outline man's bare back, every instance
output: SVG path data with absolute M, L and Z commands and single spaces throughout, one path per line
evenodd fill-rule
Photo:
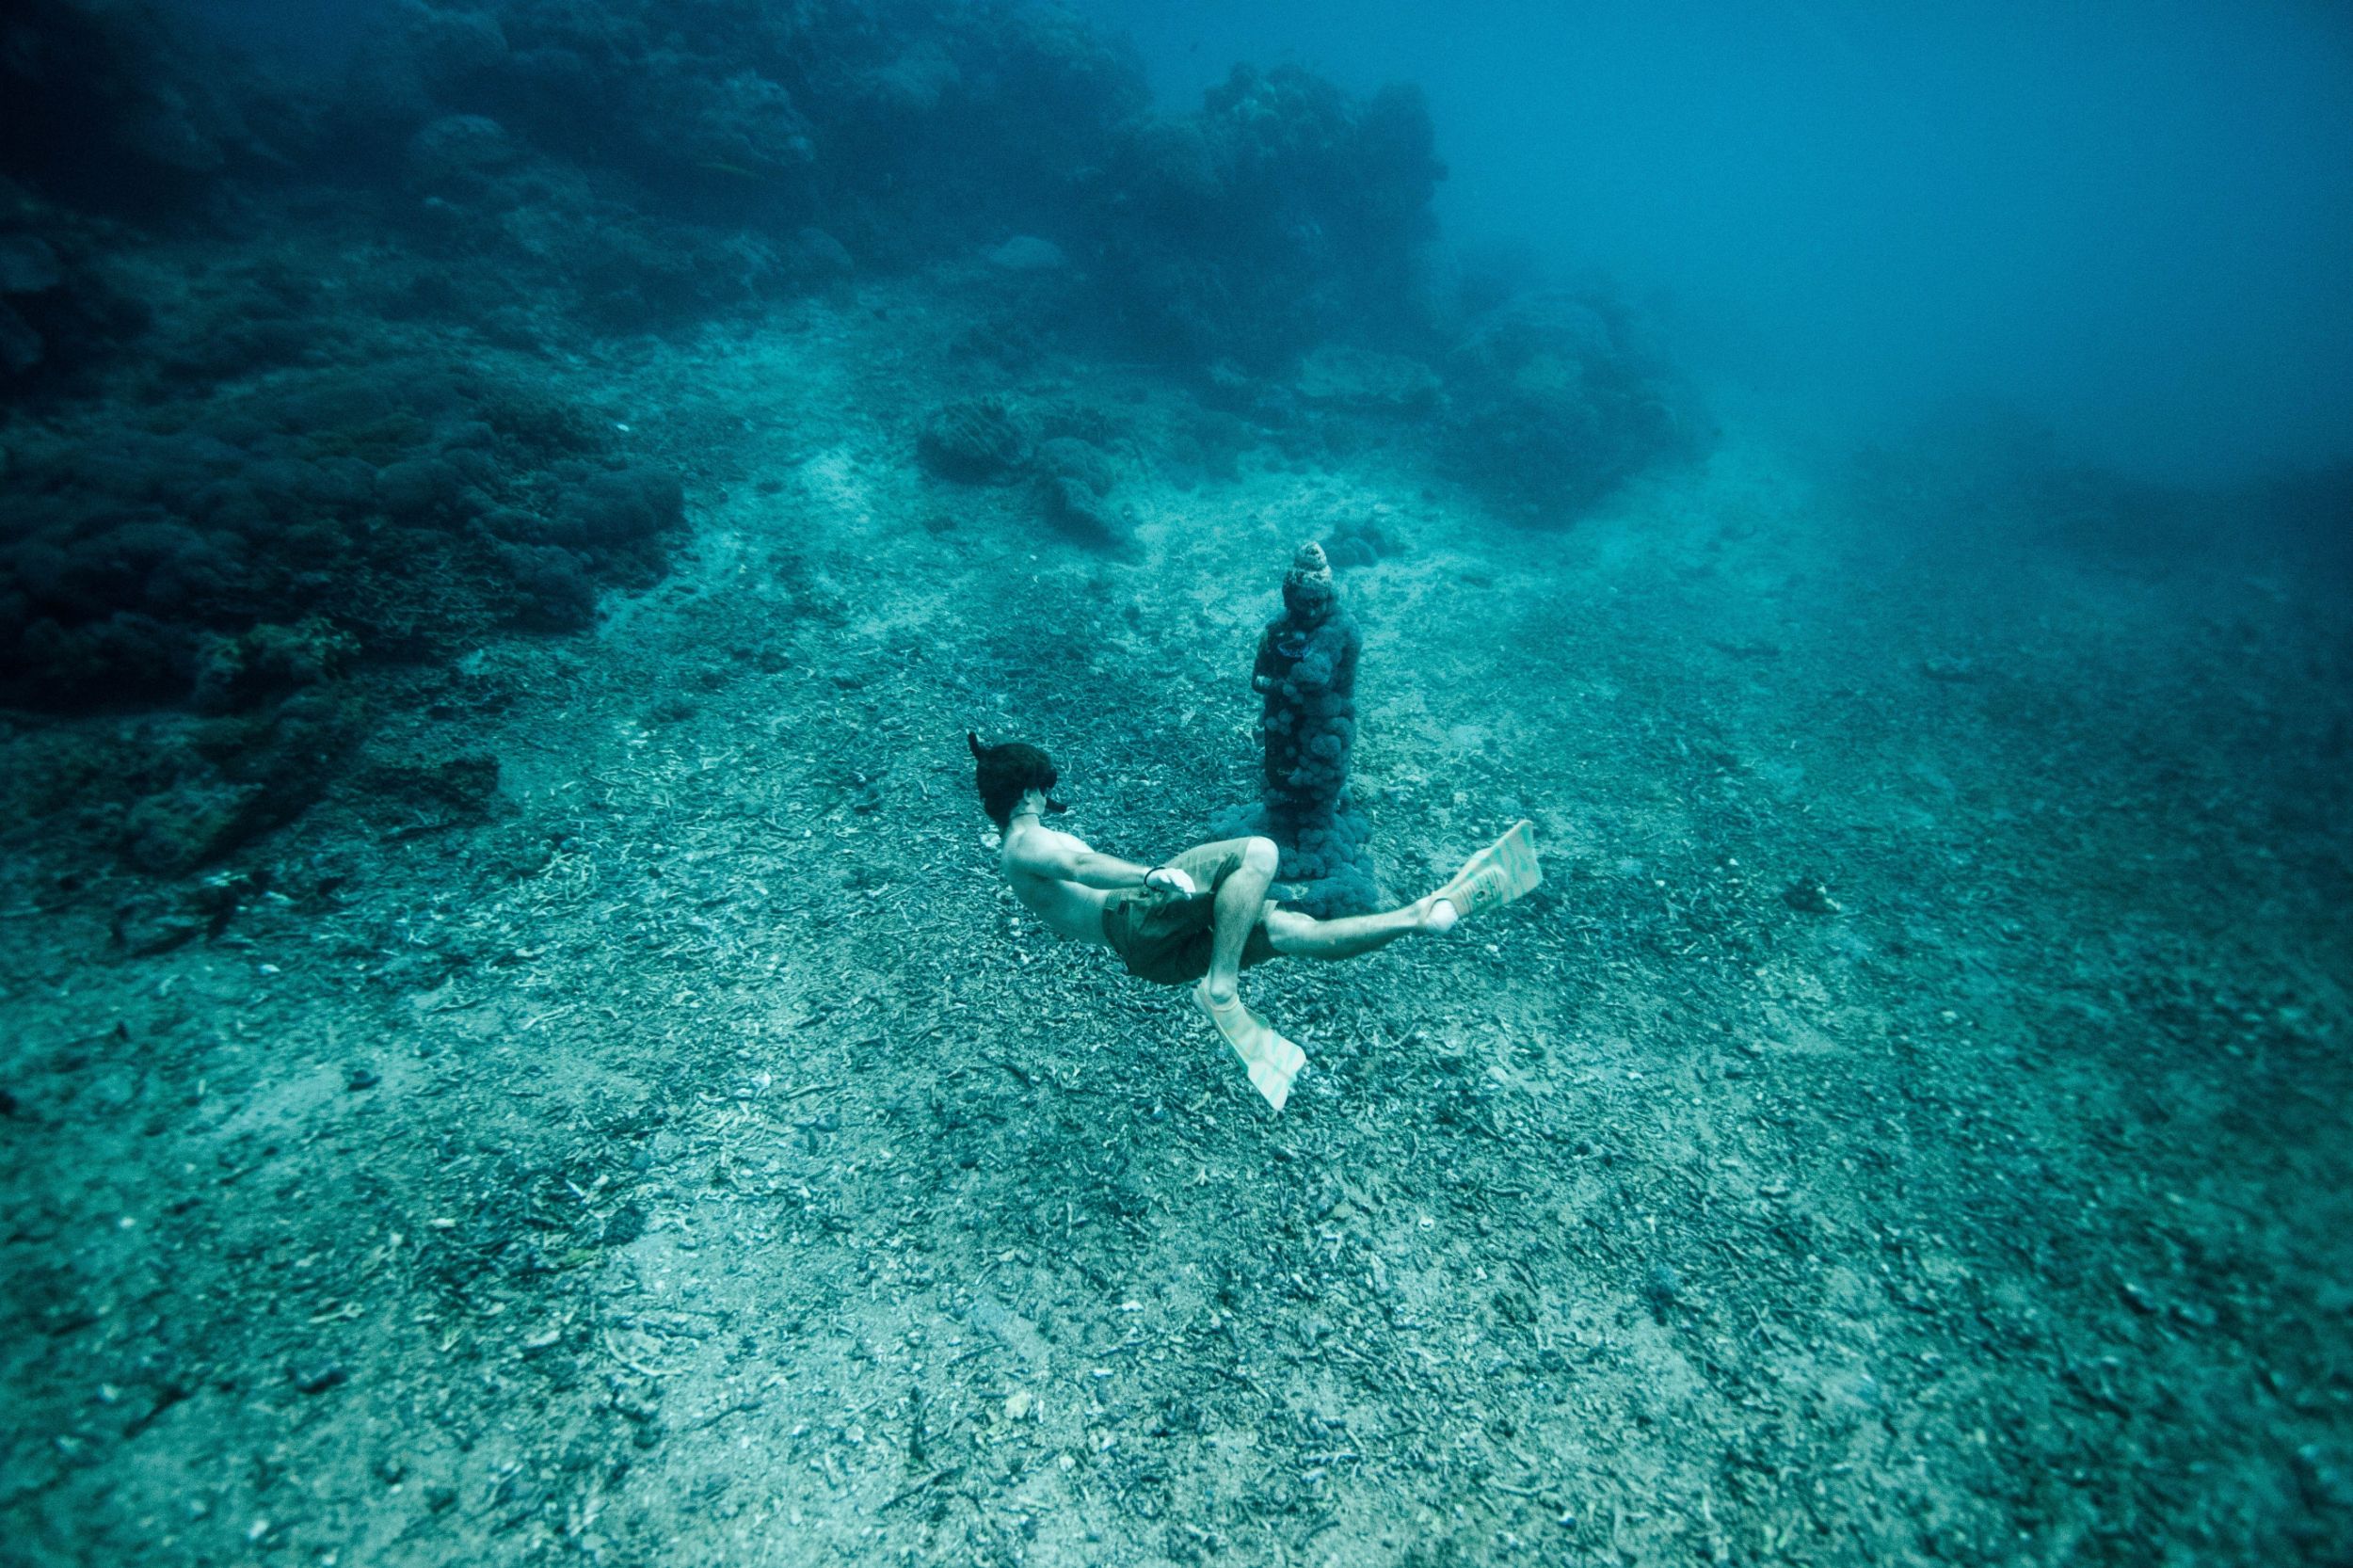
M 1082 856 L 1106 861 L 1077 837 L 1047 826 L 1034 815 L 1015 816 L 1002 835 L 999 867 L 1017 900 L 1062 937 L 1087 942 L 1103 942 L 1102 913 L 1113 888 L 1089 886 L 1064 878 L 1063 869 L 1084 862 Z M 1136 868 L 1137 879 L 1127 886 L 1141 887 L 1143 868 Z

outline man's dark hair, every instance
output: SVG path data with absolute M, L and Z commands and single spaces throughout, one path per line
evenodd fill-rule
M 1049 756 L 1036 747 L 1016 743 L 985 746 L 975 733 L 968 732 L 968 743 L 976 761 L 976 785 L 986 816 L 1001 829 L 1008 825 L 1010 814 L 1026 792 L 1033 789 L 1049 794 L 1059 779 L 1056 769 Z M 1047 809 L 1057 813 L 1066 809 L 1065 805 L 1048 798 Z

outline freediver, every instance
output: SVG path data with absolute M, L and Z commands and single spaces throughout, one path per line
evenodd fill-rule
M 1046 818 L 1068 809 L 1052 796 L 1058 770 L 1044 750 L 1017 743 L 988 746 L 968 733 L 983 809 L 1000 831 L 1000 870 L 1017 900 L 1064 938 L 1111 947 L 1131 974 L 1159 984 L 1193 984 L 1196 1002 L 1241 1058 L 1255 1087 L 1279 1113 L 1306 1058 L 1300 1048 L 1241 1001 L 1239 972 L 1277 955 L 1332 961 L 1362 956 L 1411 934 L 1447 934 L 1464 918 L 1497 907 L 1531 891 L 1541 881 L 1530 822 L 1522 821 L 1468 860 L 1444 887 L 1410 904 L 1381 913 L 1319 920 L 1284 908 L 1269 896 L 1278 867 L 1278 847 L 1270 838 L 1249 837 L 1200 844 L 1151 868 L 1096 852 L 1076 836 L 1046 825 Z

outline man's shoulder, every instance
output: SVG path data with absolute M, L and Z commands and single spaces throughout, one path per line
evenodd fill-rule
M 1016 854 L 1043 854 L 1048 856 L 1088 852 L 1089 846 L 1074 834 L 1038 823 L 1008 831 L 1003 840 L 1005 851 Z
M 1039 872 L 1053 867 L 1073 852 L 1075 841 L 1064 835 L 1038 824 L 1010 830 L 1003 836 L 1000 862 L 1009 871 Z

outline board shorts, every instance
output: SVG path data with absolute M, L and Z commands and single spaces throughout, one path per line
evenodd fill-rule
M 1189 873 L 1196 888 L 1194 895 L 1166 898 L 1143 890 L 1116 893 L 1105 905 L 1102 916 L 1104 940 L 1121 957 L 1129 973 L 1155 984 L 1189 984 L 1208 974 L 1212 950 L 1216 890 L 1243 862 L 1247 840 L 1236 839 L 1198 845 L 1164 863 Z M 1247 968 L 1276 955 L 1262 918 L 1250 931 L 1239 962 Z

